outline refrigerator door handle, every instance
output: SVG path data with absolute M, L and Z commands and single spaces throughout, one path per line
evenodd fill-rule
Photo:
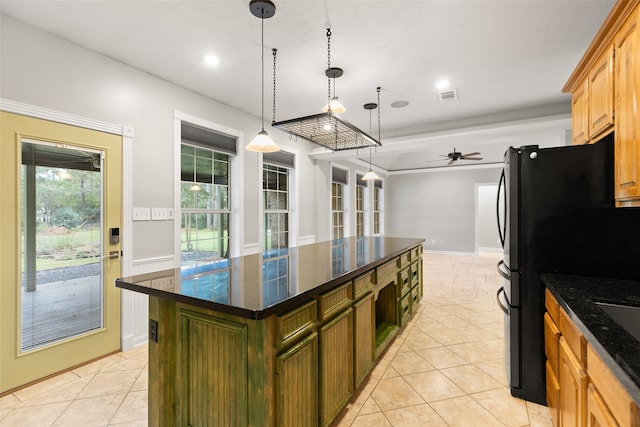
M 497 267 L 497 271 L 501 277 L 503 277 L 505 280 L 510 281 L 511 279 L 511 277 L 509 273 L 505 271 L 501 268 L 501 265 L 504 265 L 504 260 L 502 260 L 498 262 Z
M 506 306 L 510 306 L 509 302 L 505 303 L 508 305 L 504 305 L 500 298 L 500 294 L 505 294 L 504 287 L 500 287 L 496 295 L 497 303 L 500 308 L 506 315 L 510 315 L 510 308 Z M 505 296 L 505 301 L 506 299 L 506 294 Z
M 506 233 L 506 180 L 504 168 L 503 169 L 500 178 L 498 186 L 496 204 L 496 210 L 498 230 L 500 242 L 502 247 L 504 248 Z M 501 194 L 502 192 L 505 196 L 504 206 L 503 213 L 504 225 L 501 224 L 500 206 Z

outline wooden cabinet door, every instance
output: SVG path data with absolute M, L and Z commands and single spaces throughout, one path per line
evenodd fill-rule
M 618 427 L 619 425 L 607 407 L 600 394 L 594 386 L 593 384 L 589 384 L 587 391 L 587 414 L 586 427 Z
M 640 39 L 639 20 L 640 12 L 637 8 L 620 31 L 615 40 L 616 55 L 615 59 L 616 81 L 616 109 L 617 113 L 615 132 L 615 157 L 616 171 L 615 175 L 616 199 L 619 205 L 624 205 L 628 200 L 640 198 L 640 56 Z
M 320 426 L 329 425 L 351 396 L 353 391 L 353 309 L 349 308 L 340 315 L 319 329 L 319 378 Z
M 591 71 L 588 78 L 589 82 L 588 87 L 589 92 L 588 96 L 589 106 L 588 110 L 589 120 L 589 138 L 592 142 L 607 133 L 605 132 L 614 126 L 614 82 L 613 77 L 614 51 L 612 46 L 602 55 Z
M 318 334 L 314 332 L 293 347 L 277 357 L 276 366 L 277 380 L 276 391 L 277 426 L 316 426 L 318 421 Z
M 354 388 L 358 387 L 372 368 L 374 363 L 375 347 L 375 304 L 373 292 L 365 297 L 353 305 L 354 327 Z
M 562 427 L 583 427 L 585 416 L 585 396 L 587 381 L 587 375 L 580 363 L 568 344 L 564 337 L 560 337 L 559 350 L 559 409 L 560 416 L 559 425 Z
M 572 143 L 575 145 L 584 144 L 588 142 L 589 138 L 588 119 L 588 81 L 586 78 L 584 82 L 573 94 L 572 99 Z

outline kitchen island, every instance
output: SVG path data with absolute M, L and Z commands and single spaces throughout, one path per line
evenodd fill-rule
M 149 425 L 309 426 L 330 424 L 344 407 L 403 325 L 408 321 L 422 297 L 422 239 L 373 237 L 369 238 L 347 238 L 224 260 L 204 266 L 186 267 L 118 279 L 116 286 L 149 295 Z

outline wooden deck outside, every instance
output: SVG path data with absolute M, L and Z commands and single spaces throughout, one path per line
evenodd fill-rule
M 21 294 L 22 308 L 22 341 L 21 346 L 23 351 L 95 329 L 100 328 L 102 324 L 102 287 L 100 274 L 79 278 L 64 280 L 38 285 L 37 290 L 30 292 L 23 290 Z

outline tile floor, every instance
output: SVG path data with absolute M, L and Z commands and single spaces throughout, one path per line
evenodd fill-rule
M 495 304 L 495 292 L 502 282 L 495 271 L 496 255 L 471 256 L 425 253 L 424 258 L 424 297 L 417 312 L 391 346 L 361 389 L 335 423 L 338 427 L 353 426 L 421 426 L 501 426 L 551 427 L 548 408 L 510 397 L 505 378 L 502 333 L 502 313 Z M 0 398 L 0 426 L 117 426 L 142 427 L 147 425 L 147 346 L 113 355 Z

